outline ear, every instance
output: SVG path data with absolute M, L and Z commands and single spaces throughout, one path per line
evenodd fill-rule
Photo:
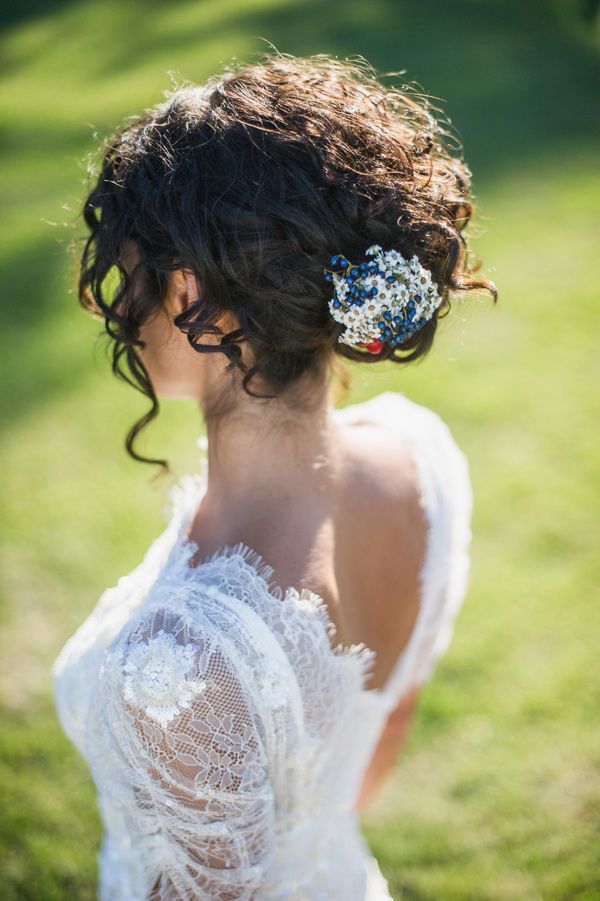
M 166 305 L 168 311 L 173 319 L 175 318 L 202 295 L 201 283 L 193 271 L 188 269 L 180 269 L 171 273 L 170 285 Z M 236 316 L 229 312 L 225 312 L 217 319 L 216 324 L 227 332 L 239 329 L 239 322 Z
M 171 273 L 169 289 L 166 304 L 168 310 L 172 317 L 174 318 L 180 314 L 199 298 L 201 294 L 200 284 L 194 272 L 188 269 L 180 269 Z

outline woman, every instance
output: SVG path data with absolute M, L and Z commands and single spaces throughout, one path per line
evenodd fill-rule
M 302 59 L 280 54 L 228 70 L 201 87 L 185 85 L 120 129 L 109 141 L 83 212 L 89 233 L 79 265 L 79 298 L 87 310 L 103 317 L 114 347 L 114 371 L 148 394 L 153 408 L 130 432 L 125 446 L 135 459 L 147 461 L 132 447 L 137 433 L 158 412 L 158 395 L 195 399 L 205 420 L 207 456 L 198 474 L 184 476 L 171 490 L 170 521 L 137 568 L 104 593 L 91 615 L 64 647 L 53 668 L 57 709 L 64 729 L 92 767 L 105 829 L 99 860 L 100 899 L 390 899 L 388 887 L 360 831 L 359 815 L 397 755 L 420 690 L 448 645 L 467 582 L 472 497 L 467 460 L 439 415 L 396 392 L 385 391 L 368 401 L 335 410 L 331 388 L 341 357 L 364 363 L 417 361 L 430 349 L 439 317 L 450 310 L 449 290 L 496 287 L 471 275 L 464 230 L 471 214 L 469 170 L 446 149 L 442 127 L 408 89 L 384 89 L 367 65 L 319 56 Z

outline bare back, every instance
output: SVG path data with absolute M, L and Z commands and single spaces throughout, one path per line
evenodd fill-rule
M 250 534 L 234 532 L 222 542 L 223 532 L 199 510 L 188 534 L 198 544 L 197 563 L 222 543 L 244 542 L 259 552 L 274 569 L 273 581 L 280 586 L 306 587 L 320 596 L 327 605 L 329 616 L 336 628 L 336 641 L 346 645 L 363 642 L 377 653 L 368 688 L 382 688 L 398 657 L 408 641 L 416 621 L 419 603 L 419 577 L 426 551 L 427 525 L 419 499 L 418 474 L 408 446 L 381 424 L 368 420 L 340 425 L 335 489 L 325 506 L 316 504 L 294 505 L 294 516 L 279 516 L 279 528 L 269 534 L 255 525 Z

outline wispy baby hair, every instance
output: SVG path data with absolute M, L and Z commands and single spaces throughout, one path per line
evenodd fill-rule
M 132 427 L 125 444 L 133 458 L 166 466 L 165 461 L 144 459 L 132 448 L 136 435 L 158 412 L 158 401 L 139 353 L 139 326 L 164 302 L 170 271 L 191 268 L 202 287 L 200 298 L 174 320 L 198 353 L 221 352 L 229 358 L 228 372 L 240 371 L 243 389 L 257 398 L 286 395 L 292 406 L 305 403 L 307 381 L 327 379 L 338 357 L 371 363 L 385 358 L 404 364 L 424 356 L 430 348 L 439 318 L 449 313 L 449 291 L 486 290 L 498 294 L 492 281 L 472 276 L 481 264 L 473 265 L 464 232 L 474 209 L 469 168 L 452 147 L 452 133 L 433 117 L 428 99 L 409 84 L 386 88 L 363 57 L 340 60 L 324 53 L 304 58 L 269 51 L 253 63 L 232 65 L 200 86 L 185 82 L 166 94 L 167 99 L 127 122 L 104 144 L 94 184 L 84 202 L 83 215 L 89 232 L 79 259 L 79 300 L 86 309 L 102 316 L 113 345 L 113 371 L 147 394 L 153 405 L 148 413 Z M 345 327 L 330 314 L 331 285 L 322 277 L 332 255 L 341 249 L 348 259 L 358 259 L 371 244 L 395 249 L 407 260 L 417 255 L 443 301 L 429 321 L 400 344 L 383 343 L 376 354 L 337 340 Z M 123 265 L 122 250 L 127 239 L 135 240 L 140 262 L 129 276 Z M 224 335 L 216 323 L 226 311 L 236 315 L 240 328 Z M 222 412 L 234 387 L 233 378 L 210 414 Z M 220 344 L 201 344 L 205 333 L 221 334 Z M 240 343 L 250 344 L 252 365 L 243 362 Z M 251 383 L 255 377 L 267 393 L 253 392 Z

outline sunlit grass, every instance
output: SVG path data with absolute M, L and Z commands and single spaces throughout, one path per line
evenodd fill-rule
M 68 245 L 85 174 L 83 157 L 121 118 L 161 99 L 171 72 L 200 80 L 230 59 L 265 47 L 264 37 L 288 52 L 364 53 L 379 68 L 405 68 L 433 94 L 448 97 L 474 171 L 481 215 L 476 249 L 501 293 L 496 308 L 485 294 L 457 300 L 428 359 L 415 367 L 355 367 L 351 403 L 392 387 L 440 412 L 469 457 L 475 492 L 471 582 L 452 645 L 422 697 L 407 744 L 386 787 L 365 815 L 365 831 L 396 898 L 593 898 L 600 894 L 597 860 L 600 795 L 597 563 L 597 516 L 600 475 L 595 428 L 598 421 L 597 198 L 600 193 L 598 126 L 591 115 L 591 76 L 598 62 L 552 19 L 545 18 L 544 42 L 534 37 L 532 6 L 417 3 L 218 2 L 171 4 L 57 3 L 28 18 L 26 3 L 2 37 L 4 153 L 0 181 L 6 213 L 0 223 L 3 430 L 0 459 L 4 476 L 1 532 L 0 683 L 3 722 L 0 738 L 2 893 L 5 898 L 95 898 L 96 859 L 101 833 L 90 772 L 57 726 L 51 694 L 50 667 L 64 642 L 90 611 L 101 591 L 134 566 L 163 526 L 164 485 L 150 486 L 151 469 L 131 462 L 123 451 L 123 436 L 146 407 L 141 396 L 112 379 L 98 331 L 70 294 Z M 168 457 L 176 474 L 196 467 L 201 417 L 193 404 L 170 402 L 144 442 L 145 453 Z M 439 27 L 422 31 L 424 11 Z M 545 79 L 554 79 L 535 105 Z

